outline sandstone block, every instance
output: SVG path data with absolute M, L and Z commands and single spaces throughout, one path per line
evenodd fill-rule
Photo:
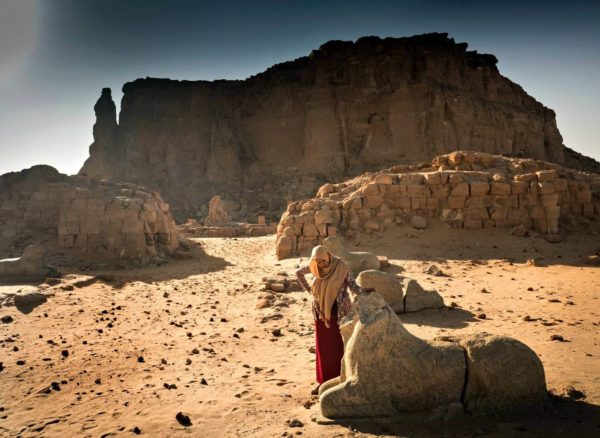
M 511 192 L 511 185 L 507 183 L 506 183 L 495 182 L 491 183 L 491 194 L 494 195 L 509 195 Z
M 559 219 L 560 215 L 560 206 L 549 206 L 544 208 L 545 212 L 545 217 L 550 220 L 554 220 Z
M 319 225 L 332 223 L 334 222 L 333 211 L 331 210 L 327 210 L 323 209 L 321 210 L 317 210 L 315 213 L 315 224 Z
M 423 229 L 427 227 L 427 223 L 426 219 L 422 217 L 417 215 L 413 215 L 410 220 L 410 225 L 414 228 L 419 229 Z
M 490 185 L 486 182 L 475 182 L 475 181 L 469 183 L 470 189 L 470 195 L 473 196 L 483 196 L 488 194 L 490 190 Z
M 511 194 L 515 195 L 519 195 L 525 193 L 529 185 L 527 182 L 521 181 L 512 181 L 511 183 L 510 181 L 511 189 Z
M 559 199 L 559 195 L 555 193 L 553 194 L 543 194 L 540 196 L 541 200 L 541 204 L 545 207 L 551 207 L 557 205 Z
M 404 302 L 404 306 L 405 312 L 414 312 L 426 309 L 432 309 L 444 307 L 443 299 L 436 290 L 425 290 L 416 280 L 405 277 L 400 277 L 400 284 L 405 297 Z
M 344 246 L 340 237 L 329 237 L 324 239 L 323 243 L 334 256 L 338 257 L 349 265 L 355 275 L 365 270 L 372 269 L 380 269 L 379 261 L 376 255 L 368 252 L 348 252 Z
M 541 206 L 537 206 L 530 208 L 530 217 L 533 219 L 546 219 L 546 215 L 544 207 L 540 205 Z
M 469 196 L 469 184 L 465 182 L 460 182 L 452 189 L 450 195 L 453 196 L 457 196 L 464 197 Z
M 448 199 L 447 206 L 449 209 L 462 208 L 465 206 L 465 202 L 467 198 L 464 196 L 449 196 Z
M 463 402 L 468 413 L 480 415 L 502 412 L 521 412 L 525 409 L 532 408 L 541 409 L 548 403 L 548 399 L 543 366 L 536 353 L 524 344 L 511 338 L 482 333 L 459 336 L 437 338 L 437 340 L 449 341 L 465 349 L 467 361 L 467 379 Z
M 389 185 L 393 184 L 393 175 L 391 174 L 380 174 L 375 177 L 375 183 L 385 185 Z
M 426 184 L 429 185 L 437 185 L 441 184 L 441 176 L 440 172 L 432 172 L 430 173 L 425 173 L 424 175 Z
M 468 219 L 473 219 L 480 220 L 489 219 L 489 214 L 487 209 L 485 208 L 467 208 L 469 209 L 465 209 L 465 218 Z
M 413 210 L 427 209 L 427 198 L 423 197 L 412 197 L 414 198 L 409 198 L 410 200 L 410 208 Z
M 303 235 L 309 237 L 316 237 L 319 235 L 317 227 L 313 224 L 304 224 L 303 229 Z
M 536 172 L 537 176 L 539 182 L 549 182 L 554 181 L 557 177 L 557 171 L 555 170 L 541 170 Z
M 394 312 L 399 313 L 404 312 L 404 301 L 403 292 L 399 280 L 395 274 L 387 273 L 372 269 L 361 272 L 357 278 L 357 283 L 363 288 L 371 288 L 375 289 L 375 292 L 381 295 Z
M 538 192 L 540 195 L 547 194 L 551 194 L 555 192 L 553 183 L 549 182 L 541 182 L 539 183 L 538 184 Z
M 366 197 L 366 201 L 368 208 L 375 209 L 379 207 L 383 204 L 384 200 L 383 196 L 381 195 L 371 195 Z
M 451 184 L 458 184 L 464 181 L 464 177 L 463 173 L 459 172 L 453 172 L 448 174 L 448 182 Z
M 429 189 L 426 185 L 408 185 L 407 188 L 407 193 L 409 197 L 425 197 L 430 196 L 431 193 Z
M 362 191 L 362 195 L 367 197 L 374 196 L 379 196 L 380 194 L 379 188 L 377 184 L 378 183 L 372 182 L 363 187 Z

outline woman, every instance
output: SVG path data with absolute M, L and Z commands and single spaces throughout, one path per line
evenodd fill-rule
M 347 291 L 348 287 L 354 294 L 373 292 L 373 289 L 363 289 L 357 284 L 350 268 L 346 263 L 331 254 L 325 246 L 320 245 L 313 248 L 309 265 L 301 268 L 295 273 L 303 289 L 312 293 L 313 297 L 312 311 L 315 321 L 316 351 L 316 376 L 319 386 L 324 382 L 340 375 L 341 360 L 343 355 L 343 343 L 339 329 L 338 323 L 350 310 L 351 302 Z M 307 282 L 305 275 L 310 272 L 315 279 L 311 287 Z M 318 386 L 313 390 L 313 394 L 318 392 Z

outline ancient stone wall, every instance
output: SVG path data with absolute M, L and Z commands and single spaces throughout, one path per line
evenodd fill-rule
M 598 220 L 600 216 L 600 175 L 567 169 L 555 164 L 529 159 L 514 159 L 479 152 L 459 151 L 434 158 L 428 167 L 405 165 L 396 166 L 375 174 L 369 173 L 342 183 L 322 185 L 314 199 L 290 203 L 278 224 L 277 255 L 282 258 L 295 254 L 341 232 L 346 236 L 384 231 L 391 224 L 407 222 L 416 217 L 439 218 L 455 228 L 471 229 L 522 225 L 526 228 L 549 234 L 558 232 L 561 219 L 569 215 Z
M 561 163 L 564 159 L 564 149 L 553 111 L 545 107 L 498 71 L 496 57 L 468 51 L 466 43 L 457 44 L 445 34 L 429 34 L 405 38 L 364 37 L 355 41 L 330 41 L 303 58 L 273 66 L 264 72 L 241 81 L 180 81 L 146 78 L 125 84 L 118 124 L 110 90 L 104 89 L 95 107 L 97 118 L 89 157 L 80 172 L 97 177 L 140 184 L 160 192 L 172 206 L 175 217 L 181 220 L 204 217 L 206 205 L 212 196 L 218 194 L 232 204 L 228 211 L 234 221 L 254 221 L 257 214 L 265 214 L 269 220 L 277 219 L 288 201 L 308 197 L 323 183 L 386 167 L 393 163 L 414 163 L 462 148 L 500 154 L 514 154 Z
M 144 260 L 157 255 L 171 253 L 178 245 L 177 229 L 169 211 L 169 205 L 163 201 L 159 194 L 131 184 L 117 184 L 79 176 L 71 177 L 59 174 L 56 170 L 48 166 L 37 166 L 21 172 L 6 174 L 0 177 L 0 254 L 7 255 L 20 252 L 23 246 L 29 243 L 40 243 L 50 247 L 64 249 L 87 258 L 112 259 L 135 259 Z

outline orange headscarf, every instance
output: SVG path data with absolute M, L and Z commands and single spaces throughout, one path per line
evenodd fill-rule
M 350 269 L 348 265 L 341 260 L 330 253 L 325 246 L 319 245 L 313 248 L 309 265 L 310 270 L 315 279 L 311 287 L 311 291 L 319 309 L 320 319 L 324 321 L 326 327 L 329 327 L 329 323 L 331 316 L 331 310 L 334 302 L 347 274 Z M 326 260 L 330 262 L 328 267 L 324 268 L 320 268 L 317 263 L 317 260 Z

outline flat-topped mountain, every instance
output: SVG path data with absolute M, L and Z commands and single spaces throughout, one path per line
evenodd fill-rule
M 119 119 L 109 89 L 104 89 L 95 107 L 97 118 L 90 155 L 80 172 L 91 176 L 140 184 L 160 192 L 172 206 L 175 217 L 181 219 L 205 214 L 207 201 L 214 195 L 221 195 L 233 219 L 251 219 L 260 212 L 275 219 L 285 209 L 286 201 L 307 197 L 321 184 L 393 164 L 426 161 L 437 155 L 460 149 L 529 157 L 563 164 L 572 154 L 564 145 L 556 124 L 555 113 L 526 93 L 521 87 L 499 73 L 495 56 L 467 50 L 467 43 L 457 43 L 446 35 L 436 33 L 403 38 L 363 37 L 354 42 L 330 41 L 307 56 L 277 65 L 244 80 L 186 81 L 145 78 L 125 84 Z

